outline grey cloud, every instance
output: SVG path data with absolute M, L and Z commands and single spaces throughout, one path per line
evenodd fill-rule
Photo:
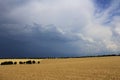
M 75 46 L 74 44 L 72 47 L 71 42 L 72 41 L 77 41 L 71 37 L 71 38 L 66 35 L 64 35 L 58 31 L 57 30 L 55 26 L 51 25 L 47 25 L 46 27 L 50 27 L 48 29 L 44 29 L 41 25 L 37 24 L 29 25 L 17 25 L 13 24 L 15 25 L 1 25 L 4 27 L 1 27 L 0 31 L 1 41 L 0 39 L 1 47 L 1 51 L 2 55 L 0 56 L 4 56 L 7 55 L 11 57 L 17 56 L 18 57 L 26 57 L 26 55 L 29 56 L 36 56 L 34 57 L 41 56 L 61 56 L 65 55 L 67 56 L 68 54 L 65 53 L 69 53 L 69 55 L 76 55 L 77 52 L 73 52 L 76 51 Z M 76 53 L 74 54 L 72 53 Z
M 111 19 L 113 23 L 109 22 L 108 24 L 102 24 L 107 20 L 109 16 L 109 12 L 113 10 L 111 8 L 107 8 L 103 13 L 99 13 L 99 12 L 94 15 L 96 9 L 93 2 L 89 0 L 84 0 L 86 1 L 80 0 L 65 0 L 67 1 L 62 0 L 58 1 L 54 0 L 50 1 L 46 0 L 22 0 L 18 1 L 14 0 L 8 1 L 10 0 L 0 0 L 0 50 L 1 56 L 32 56 L 74 56 L 89 55 L 106 54 L 118 52 L 120 48 L 118 43 L 120 42 L 118 39 L 119 35 L 119 18 Z M 112 27 L 115 26 L 116 28 Z

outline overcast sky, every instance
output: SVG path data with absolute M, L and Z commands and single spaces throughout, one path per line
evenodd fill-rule
M 109 54 L 116 53 L 116 54 L 120 52 L 120 0 L 0 0 L 0 57 L 38 57 L 59 56 L 79 56 L 92 55 L 96 55 Z

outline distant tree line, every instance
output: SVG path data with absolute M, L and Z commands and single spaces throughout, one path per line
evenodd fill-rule
M 120 52 L 119 54 L 110 54 L 98 55 L 86 56 L 72 56 L 60 57 L 51 56 L 47 57 L 22 57 L 20 58 L 16 57 L 8 58 L 4 58 L 0 57 L 0 59 L 55 59 L 62 58 L 60 59 L 71 58 L 81 58 L 94 57 L 101 57 L 114 56 L 120 56 Z

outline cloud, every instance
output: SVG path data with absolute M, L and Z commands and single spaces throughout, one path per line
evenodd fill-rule
M 108 1 L 101 0 L 103 1 L 93 0 L 61 0 L 50 0 L 52 1 L 46 0 L 32 0 L 24 1 L 26 0 L 17 1 L 13 0 L 9 1 L 10 0 L 3 0 L 5 1 L 0 0 L 0 12 L 0 34 L 1 52 L 3 56 L 12 56 L 10 55 L 17 56 L 49 56 L 72 56 L 89 55 L 104 54 L 115 53 L 119 52 L 120 47 L 120 39 L 119 41 L 120 34 L 120 30 L 119 25 L 120 19 L 118 14 L 120 13 L 119 5 L 120 1 L 118 0 L 112 0 Z M 14 49 L 12 48 L 10 47 L 14 47 Z M 7 50 L 8 52 L 4 51 Z M 7 46 L 10 45 L 12 46 Z

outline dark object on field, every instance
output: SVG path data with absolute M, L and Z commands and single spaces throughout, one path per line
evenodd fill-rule
M 1 65 L 12 65 L 14 63 L 11 61 L 4 61 L 6 62 L 2 62 Z
M 14 62 L 14 64 L 17 64 L 17 62 Z
M 25 64 L 32 64 L 32 61 L 30 60 L 25 62 L 27 63 Z
M 35 61 L 33 59 L 32 63 L 35 64 Z
M 40 61 L 38 61 L 38 64 L 40 64 Z
M 25 63 L 20 61 L 19 64 L 25 64 Z

